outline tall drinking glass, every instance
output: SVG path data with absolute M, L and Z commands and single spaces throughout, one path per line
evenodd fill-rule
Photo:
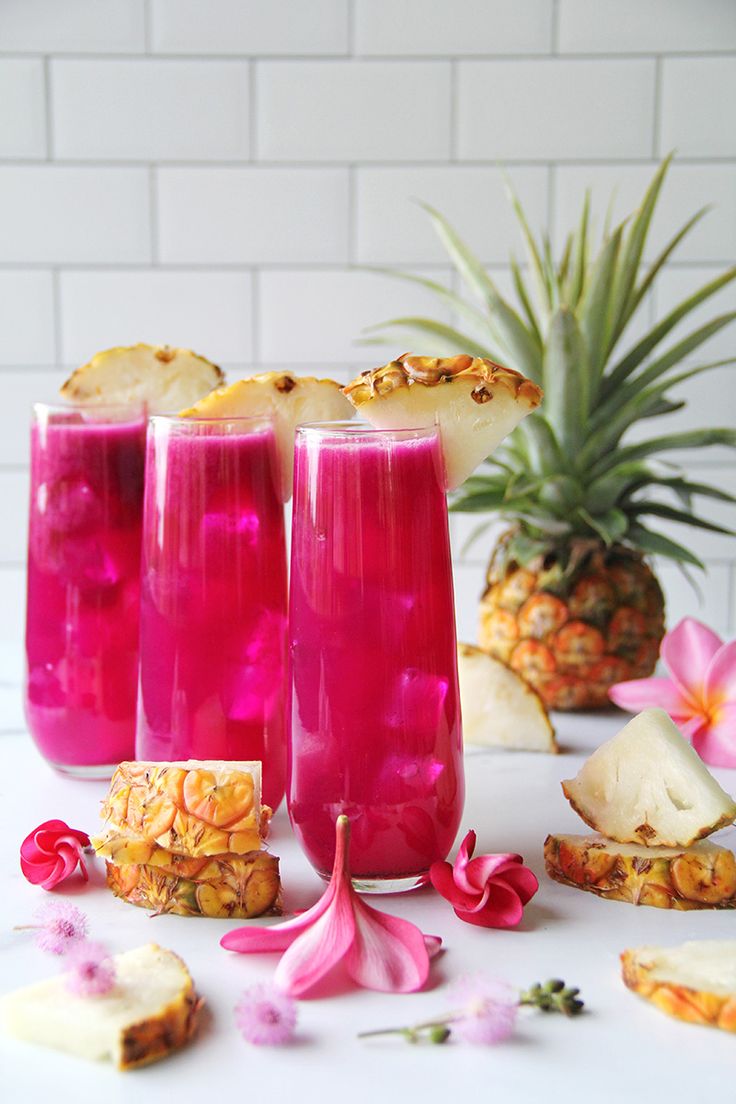
M 250 759 L 263 761 L 263 800 L 275 809 L 284 794 L 286 749 L 284 701 L 287 585 L 283 509 L 279 494 L 278 465 L 273 427 L 269 418 L 196 419 L 156 416 L 150 419 L 146 462 L 141 609 L 141 662 L 137 758 L 158 760 L 205 759 Z
M 25 701 L 29 729 L 41 753 L 56 769 L 79 776 L 106 777 L 120 760 L 132 757 L 134 748 L 137 676 L 141 531 L 145 421 L 143 407 L 82 407 L 35 405 L 31 439 L 31 488 L 28 563 L 26 642 L 27 666 Z
M 453 593 L 443 466 L 438 429 L 384 431 L 349 422 L 308 425 L 297 430 L 290 598 L 291 684 L 291 737 L 287 790 L 290 818 L 301 845 L 315 869 L 326 878 L 333 864 L 336 817 L 343 812 L 352 820 L 351 865 L 356 886 L 364 891 L 387 892 L 411 889 L 426 882 L 430 864 L 447 856 L 459 826 L 464 796 Z

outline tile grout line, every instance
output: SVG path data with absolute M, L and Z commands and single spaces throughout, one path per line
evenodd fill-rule
M 322 170 L 345 167 L 347 161 L 334 158 L 304 158 L 258 159 L 257 164 L 252 164 L 248 156 L 238 158 L 162 159 L 155 163 L 163 169 L 185 169 L 260 168 L 274 170 L 305 169 Z M 555 164 L 563 168 L 617 168 L 656 167 L 660 159 L 647 154 L 642 156 L 625 156 L 610 158 L 591 156 L 563 157 L 556 159 Z M 54 157 L 54 167 L 86 169 L 90 171 L 101 168 L 119 169 L 146 168 L 151 162 L 143 157 L 110 158 L 92 156 L 79 158 Z M 455 167 L 473 169 L 493 169 L 499 162 L 508 168 L 544 168 L 550 163 L 548 158 L 514 156 L 506 158 L 460 158 Z M 361 167 L 403 170 L 447 167 L 447 158 L 377 159 L 369 157 L 360 160 Z M 678 155 L 674 167 L 696 167 L 732 168 L 736 166 L 736 154 L 718 155 Z M 46 163 L 44 157 L 0 156 L 0 166 L 20 168 L 43 168 Z
M 659 152 L 661 144 L 662 82 L 662 57 L 658 56 L 655 60 L 653 115 L 652 140 L 652 157 L 657 158 L 661 156 Z

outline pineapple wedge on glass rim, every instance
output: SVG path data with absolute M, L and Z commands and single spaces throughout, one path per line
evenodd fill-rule
M 349 420 L 354 416 L 354 409 L 342 393 L 341 385 L 332 380 L 297 376 L 291 373 L 273 371 L 246 378 L 212 391 L 191 407 L 180 410 L 180 416 L 186 418 L 229 418 L 265 416 L 272 416 L 281 473 L 281 489 L 283 501 L 289 501 L 292 492 L 295 430 L 298 424 L 309 422 Z
M 562 789 L 573 808 L 585 822 L 608 839 L 622 843 L 640 843 L 647 847 L 684 847 L 732 823 L 736 817 L 736 803 L 722 788 L 664 710 L 652 707 L 631 719 L 617 735 L 597 748 L 582 766 L 576 777 L 562 782 Z
M 183 406 L 191 405 L 224 382 L 223 370 L 205 358 L 187 349 L 139 344 L 128 347 L 116 347 L 97 353 L 90 362 L 76 369 L 63 385 L 60 392 L 62 398 L 76 404 L 91 405 L 111 403 L 129 404 L 144 402 L 150 413 L 174 413 Z
M 433 228 L 469 295 L 421 276 L 391 270 L 383 273 L 421 286 L 458 320 L 454 327 L 432 318 L 398 317 L 370 328 L 369 344 L 411 343 L 435 355 L 469 353 L 504 363 L 544 387 L 545 403 L 521 424 L 481 470 L 465 483 L 450 509 L 478 515 L 477 535 L 502 518 L 508 530 L 492 554 L 480 610 L 479 644 L 512 667 L 538 690 L 550 709 L 576 709 L 606 706 L 608 688 L 615 682 L 648 676 L 654 669 L 664 628 L 664 598 L 645 556 L 666 557 L 684 566 L 704 567 L 686 544 L 659 530 L 659 522 L 730 533 L 709 517 L 703 505 L 709 499 L 734 504 L 733 495 L 659 459 L 672 451 L 736 445 L 736 428 L 718 425 L 718 388 L 712 388 L 712 416 L 705 428 L 677 431 L 657 427 L 685 405 L 681 385 L 734 360 L 696 359 L 704 343 L 736 320 L 736 310 L 727 310 L 685 328 L 681 323 L 736 277 L 733 266 L 693 291 L 640 337 L 631 332 L 662 269 L 709 208 L 701 208 L 658 251 L 649 249 L 648 232 L 671 159 L 667 157 L 657 170 L 636 211 L 616 226 L 605 221 L 601 243 L 595 243 L 588 195 L 577 226 L 562 242 L 558 261 L 547 233 L 535 238 L 516 195 L 508 188 L 527 256 L 526 270 L 510 257 L 515 297 L 504 297 L 491 274 L 441 213 L 424 204 Z
M 512 670 L 479 648 L 463 643 L 458 643 L 458 675 L 464 743 L 471 745 L 555 753 L 559 751 L 556 741 L 554 729 L 543 703 L 536 691 Z
M 439 427 L 448 490 L 455 490 L 542 400 L 541 388 L 521 374 L 486 359 L 462 355 L 446 358 L 416 356 L 407 353 L 376 369 L 365 371 L 343 389 L 345 394 L 361 415 L 377 429 L 423 429 L 436 423 Z

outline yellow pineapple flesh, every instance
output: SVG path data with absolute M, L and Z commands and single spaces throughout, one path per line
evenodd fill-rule
M 622 976 L 626 986 L 636 992 L 668 1015 L 686 1022 L 715 1027 L 736 1033 L 736 941 L 722 940 L 686 942 L 678 947 L 656 947 L 648 946 L 626 950 L 621 954 Z
M 573 570 L 564 573 L 557 563 L 541 559 L 523 567 L 501 555 L 492 557 L 480 610 L 479 645 L 487 652 L 513 668 L 539 693 L 548 708 L 570 710 L 608 706 L 608 689 L 614 682 L 646 677 L 654 670 L 664 629 L 664 599 L 657 580 L 640 555 L 621 545 L 608 549 L 588 542 Z M 503 540 L 497 551 L 503 552 Z
M 545 866 L 548 876 L 559 883 L 577 888 L 611 900 L 678 910 L 719 909 L 736 909 L 736 856 L 729 850 L 704 839 L 688 848 L 660 848 L 613 842 L 600 835 L 548 835 L 544 845 Z

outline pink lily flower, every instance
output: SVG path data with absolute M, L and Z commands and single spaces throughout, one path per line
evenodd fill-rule
M 361 987 L 388 992 L 413 992 L 423 988 L 428 976 L 430 959 L 440 951 L 441 938 L 425 935 L 412 923 L 376 910 L 362 901 L 352 886 L 348 858 L 351 821 L 343 814 L 336 821 L 336 854 L 330 882 L 322 897 L 312 908 L 288 921 L 271 927 L 244 927 L 227 933 L 220 942 L 224 948 L 242 953 L 283 952 L 274 976 L 274 983 L 279 990 L 293 997 L 303 996 L 342 961 L 351 978 Z
M 717 634 L 703 624 L 691 618 L 685 618 L 671 631 L 665 634 L 661 644 L 660 655 L 670 672 L 670 678 L 658 677 L 620 682 L 609 689 L 609 696 L 614 703 L 633 714 L 651 706 L 663 708 L 706 763 L 714 766 L 736 768 L 736 640 L 725 644 Z
M 522 919 L 523 909 L 539 888 L 538 880 L 531 870 L 524 866 L 522 856 L 513 853 L 484 855 L 472 858 L 476 843 L 476 833 L 470 830 L 461 844 L 454 866 L 442 861 L 434 862 L 430 869 L 430 879 L 435 889 L 451 903 L 457 916 L 463 921 L 480 926 L 505 929 L 515 927 Z

